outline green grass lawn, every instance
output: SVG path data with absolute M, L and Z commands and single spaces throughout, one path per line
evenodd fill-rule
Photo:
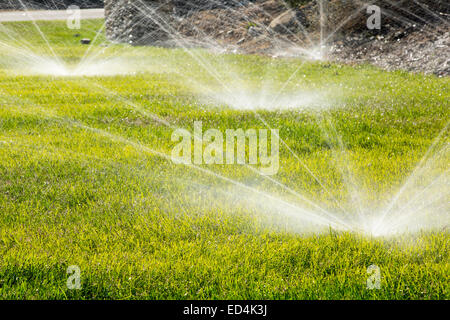
M 402 185 L 449 121 L 449 79 L 398 72 L 385 72 L 369 66 L 354 67 L 292 59 L 273 59 L 258 56 L 216 55 L 200 50 L 186 52 L 180 49 L 134 48 L 123 45 L 104 46 L 104 37 L 97 38 L 87 56 L 114 57 L 111 68 L 125 65 L 134 73 L 112 76 L 86 77 L 60 77 L 25 74 L 29 67 L 11 47 L 27 48 L 36 55 L 48 54 L 47 44 L 32 23 L 4 23 L 0 32 L 0 299 L 21 299 L 449 299 L 449 250 L 448 219 L 442 222 L 442 229 L 395 237 L 376 238 L 356 233 L 331 230 L 320 233 L 307 232 L 289 218 L 269 213 L 257 206 L 248 205 L 237 194 L 251 195 L 231 183 L 190 167 L 174 164 L 153 151 L 170 155 L 174 143 L 170 140 L 175 127 L 192 130 L 194 121 L 202 121 L 205 129 L 265 128 L 262 118 L 271 128 L 280 128 L 280 136 L 290 148 L 280 147 L 280 171 L 272 178 L 330 210 L 342 207 L 351 213 L 355 205 L 348 193 L 347 183 L 336 166 L 336 155 L 328 134 L 333 126 L 345 145 L 345 164 L 351 168 L 367 207 L 387 202 Z M 253 93 L 270 79 L 270 88 L 277 92 L 289 78 L 288 93 L 297 89 L 324 92 L 322 110 L 312 106 L 303 110 L 277 111 L 243 111 L 199 99 L 204 93 L 221 87 L 214 73 L 234 90 L 246 84 Z M 56 55 L 69 63 L 77 63 L 89 48 L 79 44 L 80 36 L 94 38 L 102 21 L 83 21 L 83 30 L 69 31 L 63 22 L 43 22 L 38 24 Z M 243 166 L 205 166 L 203 168 L 292 202 L 299 201 L 291 193 Z M 82 290 L 68 290 L 66 269 L 72 265 L 80 266 Z M 381 289 L 366 289 L 367 268 L 375 264 L 381 269 Z M 298 159 L 313 172 L 328 192 L 310 175 Z M 436 170 L 448 171 L 448 156 Z M 448 143 L 448 130 L 440 141 Z

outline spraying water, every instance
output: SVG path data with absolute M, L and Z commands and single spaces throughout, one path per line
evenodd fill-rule
M 410 176 L 386 204 L 380 200 L 378 204 L 365 203 L 354 174 L 348 168 L 347 150 L 342 143 L 337 143 L 336 160 L 349 191 L 354 208 L 346 209 L 335 198 L 333 208 L 318 201 L 314 201 L 300 191 L 293 189 L 271 177 L 259 177 L 286 192 L 288 196 L 265 190 L 263 186 L 251 186 L 199 166 L 191 165 L 190 169 L 202 172 L 227 184 L 229 188 L 215 188 L 208 192 L 219 196 L 224 204 L 237 202 L 266 215 L 273 224 L 275 218 L 282 217 L 292 222 L 292 230 L 298 232 L 319 232 L 332 228 L 337 230 L 361 233 L 373 236 L 390 236 L 408 232 L 442 229 L 449 224 L 449 178 L 448 164 L 450 159 L 448 143 L 448 124 Z M 258 81 L 248 80 L 254 78 L 247 69 L 233 63 L 223 53 L 230 52 L 218 42 L 204 34 L 205 46 L 220 55 L 212 55 L 208 52 L 192 49 L 188 40 L 158 13 L 141 2 L 137 9 L 167 34 L 171 43 L 183 49 L 188 62 L 182 66 L 167 60 L 163 72 L 173 72 L 190 81 L 190 88 L 195 91 L 200 101 L 208 105 L 224 105 L 235 110 L 253 111 L 262 124 L 270 128 L 264 117 L 258 113 L 259 110 L 272 111 L 295 110 L 310 108 L 320 110 L 330 108 L 333 100 L 325 89 L 292 88 L 291 83 L 299 69 L 282 80 L 274 78 L 269 65 Z M 43 53 L 40 46 L 34 45 L 18 37 L 6 23 L 1 25 L 0 49 L 3 53 L 0 63 L 3 67 L 17 74 L 65 77 L 131 75 L 142 70 L 147 61 L 143 57 L 137 64 L 124 55 L 130 47 L 111 50 L 101 48 L 96 41 L 102 31 L 97 31 L 93 44 L 86 48 L 80 60 L 68 62 L 56 52 L 37 22 L 33 20 L 32 25 L 47 49 Z M 320 40 L 315 42 L 308 35 L 309 47 L 302 47 L 287 38 L 272 52 L 272 56 L 302 56 L 314 60 L 324 60 L 327 55 L 327 41 L 331 37 L 326 26 L 327 7 L 321 1 Z M 144 153 L 155 154 L 170 161 L 170 155 L 124 137 L 70 120 L 70 125 L 96 133 L 105 138 L 132 146 Z M 288 152 L 299 161 L 300 165 L 322 188 L 323 192 L 329 193 L 328 188 L 289 146 L 287 142 L 282 141 Z M 151 113 L 152 118 L 173 129 L 173 124 Z M 128 103 L 134 110 L 149 116 L 142 106 Z M 203 72 L 196 77 L 186 70 L 194 66 Z M 339 134 L 324 127 L 325 132 L 336 138 Z M 114 93 L 108 92 L 114 98 L 123 102 L 123 98 Z M 236 14 L 240 14 L 238 9 L 230 8 Z M 249 19 L 247 15 L 241 14 L 244 19 Z M 282 86 L 273 84 L 283 82 Z M 97 88 L 103 89 L 100 83 Z

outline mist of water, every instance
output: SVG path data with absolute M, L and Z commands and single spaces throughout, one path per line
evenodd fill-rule
M 310 198 L 302 191 L 285 185 L 273 178 L 261 177 L 287 193 L 290 197 L 266 190 L 261 186 L 249 185 L 200 166 L 190 166 L 191 170 L 199 171 L 220 181 L 229 188 L 213 188 L 209 191 L 211 202 L 227 204 L 231 203 L 256 210 L 266 216 L 272 225 L 286 221 L 291 221 L 290 230 L 297 232 L 321 232 L 330 228 L 342 231 L 361 233 L 372 236 L 390 236 L 423 230 L 443 230 L 449 225 L 449 179 L 448 164 L 450 160 L 448 144 L 448 127 L 446 127 L 408 178 L 387 202 L 381 200 L 376 204 L 364 202 L 362 192 L 350 170 L 340 170 L 355 204 L 351 209 L 344 210 L 337 199 L 332 206 Z M 182 36 L 160 17 L 155 17 L 153 11 L 145 13 L 172 37 L 172 41 L 186 51 L 187 63 L 181 67 L 169 61 L 164 71 L 175 72 L 191 83 L 186 85 L 196 92 L 199 101 L 207 105 L 222 105 L 238 111 L 253 111 L 263 125 L 270 127 L 258 110 L 273 111 L 313 109 L 320 110 L 332 106 L 334 100 L 326 89 L 289 88 L 288 83 L 292 81 L 294 74 L 283 80 L 284 86 L 274 86 L 279 80 L 275 79 L 269 67 L 259 81 L 249 80 L 248 71 L 240 68 L 225 57 L 221 59 L 220 54 L 228 52 L 208 37 L 209 49 L 219 53 L 219 57 L 188 48 Z M 30 43 L 15 40 L 6 27 L 1 29 L 0 48 L 4 53 L 0 59 L 0 65 L 16 74 L 64 77 L 131 75 L 142 70 L 142 63 L 133 63 L 121 53 L 126 52 L 127 48 L 109 55 L 92 45 L 86 49 L 84 57 L 76 62 L 67 62 L 56 54 L 46 36 L 35 22 L 34 26 L 48 47 L 44 54 Z M 273 56 L 300 56 L 315 60 L 325 59 L 326 40 L 330 35 L 322 34 L 321 40 L 305 49 L 297 45 L 275 51 Z M 155 154 L 169 161 L 171 156 L 142 144 L 103 130 L 72 122 L 71 124 L 85 130 L 89 130 L 114 141 L 130 145 L 143 152 Z M 285 147 L 322 188 L 327 193 L 325 184 L 315 173 L 302 162 L 300 157 L 283 141 Z M 342 144 L 338 146 L 337 166 L 351 166 L 344 156 L 348 152 Z M 193 77 L 192 66 L 201 70 L 202 76 Z M 143 107 L 130 104 L 137 112 L 143 112 Z M 172 127 L 166 120 L 161 119 L 160 123 Z

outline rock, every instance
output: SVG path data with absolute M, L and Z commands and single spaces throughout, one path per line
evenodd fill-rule
M 84 45 L 87 45 L 91 43 L 91 39 L 85 38 L 84 38 L 80 40 L 80 43 Z
M 247 30 L 249 31 L 247 31 L 249 35 L 253 37 L 257 37 L 261 35 L 262 34 L 262 30 L 258 28 L 252 26 Z
M 158 45 L 162 42 L 166 41 L 170 38 L 167 31 L 170 31 L 176 23 L 179 17 L 173 14 L 174 6 L 165 0 L 143 0 L 142 6 L 138 7 L 134 5 L 132 0 L 107 0 L 105 3 L 105 14 L 106 20 L 105 25 L 106 35 L 108 39 L 118 42 L 128 43 L 134 45 L 143 45 L 147 44 Z
M 298 20 L 296 12 L 292 10 L 289 10 L 281 14 L 272 21 L 269 26 L 272 30 L 278 33 L 285 34 L 287 34 L 291 32 L 295 32 L 296 30 L 299 26 Z

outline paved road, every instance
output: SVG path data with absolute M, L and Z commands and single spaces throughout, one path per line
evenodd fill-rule
M 21 21 L 44 20 L 65 20 L 72 16 L 74 13 L 69 13 L 65 10 L 39 10 L 37 11 L 6 11 L 0 12 L 0 22 Z M 81 9 L 81 19 L 89 19 L 104 18 L 104 9 Z

